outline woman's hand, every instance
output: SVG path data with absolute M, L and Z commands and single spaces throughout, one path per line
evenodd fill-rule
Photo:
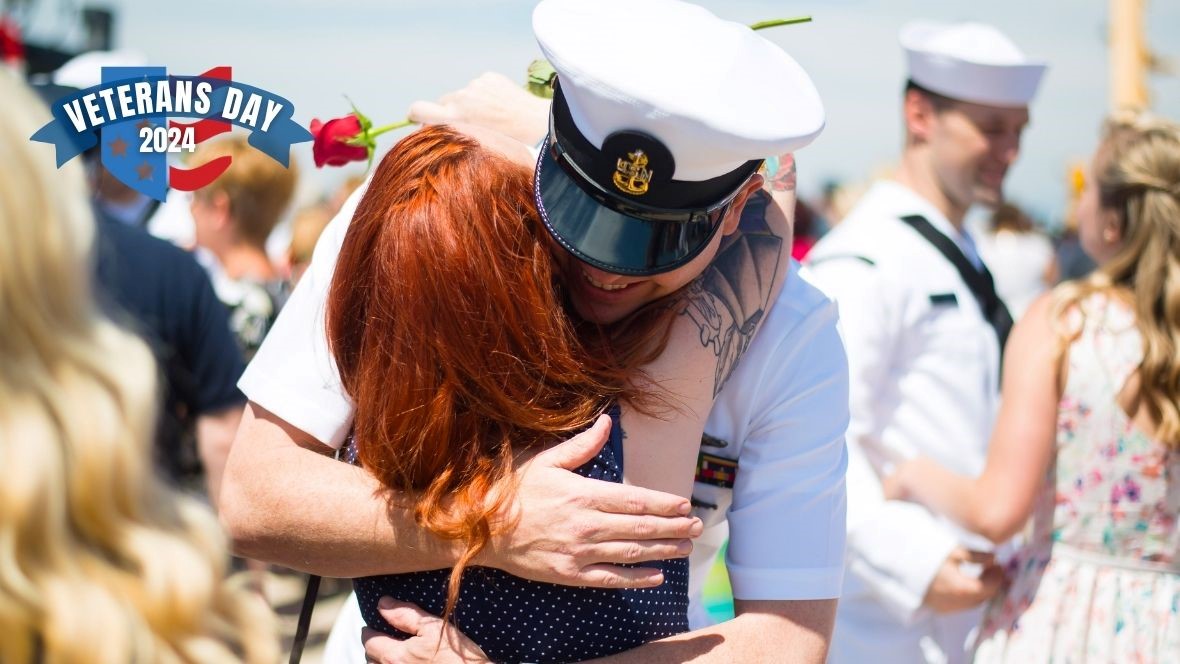
M 886 500 L 912 500 L 910 488 L 914 470 L 917 460 L 910 460 L 899 463 L 895 466 L 892 473 L 882 479 L 882 491 Z
M 367 664 L 414 664 L 418 663 L 463 664 L 490 663 L 482 649 L 452 625 L 445 629 L 443 620 L 410 603 L 397 601 L 385 596 L 378 604 L 380 615 L 392 626 L 413 636 L 403 641 L 367 627 L 362 630 Z

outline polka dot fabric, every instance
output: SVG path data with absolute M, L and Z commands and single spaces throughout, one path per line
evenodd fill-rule
M 666 582 L 654 589 L 611 590 L 563 586 L 526 580 L 493 568 L 473 567 L 465 571 L 453 620 L 460 630 L 483 648 L 488 657 L 497 662 L 575 662 L 620 652 L 647 642 L 687 631 L 688 559 L 674 559 L 645 564 L 663 570 Z M 395 636 L 406 636 L 389 626 L 378 614 L 377 603 L 383 595 L 414 603 L 437 616 L 444 610 L 449 569 L 428 572 L 358 578 L 353 581 L 367 625 Z M 622 482 L 622 435 L 616 406 L 611 413 L 613 423 L 610 440 L 597 457 L 576 471 L 582 476 L 612 482 Z

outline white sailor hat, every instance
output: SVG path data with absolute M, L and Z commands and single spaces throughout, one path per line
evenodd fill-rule
M 767 157 L 797 150 L 811 142 L 824 127 L 823 105 L 806 72 L 781 49 L 742 24 L 722 20 L 700 7 L 676 0 L 542 0 L 533 12 L 533 27 L 541 48 L 558 74 L 547 142 L 540 155 L 534 181 L 537 206 L 550 233 L 575 256 L 603 270 L 632 275 L 649 275 L 672 270 L 691 260 L 711 241 L 731 201 Z
M 85 89 L 102 84 L 102 69 L 106 67 L 143 67 L 148 65 L 147 57 L 143 53 L 133 50 L 116 50 L 114 51 L 91 51 L 80 54 L 66 62 L 52 74 L 52 82 L 57 85 Z
M 1043 62 L 1029 60 L 1015 44 L 996 28 L 982 23 L 947 24 L 918 20 L 904 26 L 899 35 L 901 44 L 907 54 L 909 79 L 923 88 L 954 99 L 993 106 L 1008 107 L 1027 106 L 1034 96 L 1046 68 Z

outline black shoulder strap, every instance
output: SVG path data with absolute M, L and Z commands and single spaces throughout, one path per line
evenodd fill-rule
M 317 575 L 309 575 L 307 587 L 300 611 L 289 660 L 289 664 L 299 664 L 310 632 L 310 623 L 317 598 L 321 577 Z
M 995 330 L 1000 345 L 1001 363 L 1005 345 L 1013 324 L 1010 313 L 996 292 L 993 277 L 985 266 L 979 271 L 966 257 L 956 243 L 933 227 L 928 220 L 918 214 L 902 217 L 903 221 L 921 235 L 955 266 L 961 277 L 971 291 L 982 310 L 984 317 Z

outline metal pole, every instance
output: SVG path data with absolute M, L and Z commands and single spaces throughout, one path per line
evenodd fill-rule
M 1149 102 L 1146 77 L 1149 60 L 1144 31 L 1144 18 L 1145 0 L 1110 0 L 1110 27 L 1109 54 L 1111 109 L 1128 108 L 1148 108 Z

